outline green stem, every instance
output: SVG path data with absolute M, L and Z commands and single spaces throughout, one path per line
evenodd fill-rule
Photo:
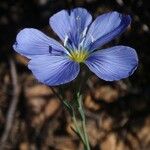
M 84 136 L 83 136 L 79 126 L 78 125 L 76 117 L 74 111 L 73 113 L 72 120 L 73 120 L 76 131 L 81 139 L 84 145 L 85 145 Z
M 86 128 L 85 119 L 85 115 L 84 118 L 82 121 L 82 126 L 85 139 L 86 146 L 86 150 L 90 150 L 89 140 L 88 137 Z
M 76 96 L 75 102 L 77 105 L 76 107 L 73 103 L 72 106 L 67 100 L 63 100 L 63 98 L 51 87 L 50 87 L 55 95 L 57 96 L 60 101 L 65 107 L 71 115 L 72 117 L 73 122 L 75 127 L 75 129 L 73 129 L 74 131 L 79 137 L 82 141 L 82 142 L 84 145 L 84 150 L 90 150 L 90 147 L 87 133 L 86 128 L 85 115 L 82 102 L 82 96 L 79 91 L 77 94 L 77 98 Z M 76 111 L 74 110 L 77 110 L 80 116 L 81 124 L 78 124 L 78 122 L 76 118 Z M 82 124 L 82 128 L 81 126 Z
M 81 117 L 82 129 L 83 137 L 84 135 L 84 139 L 85 145 L 84 143 L 85 150 L 90 150 L 90 146 L 88 137 L 86 129 L 85 112 L 84 114 L 84 112 L 82 100 L 82 96 L 78 93 L 77 102 L 78 100 L 78 107 L 79 105 L 78 110 L 79 112 Z

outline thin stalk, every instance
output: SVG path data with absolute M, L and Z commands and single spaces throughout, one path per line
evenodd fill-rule
M 89 140 L 88 137 L 85 123 L 85 120 L 82 121 L 82 126 L 85 139 L 86 145 L 86 150 L 90 150 Z
M 51 87 L 50 87 L 53 92 L 58 98 L 62 104 L 63 104 L 70 114 L 71 114 L 74 125 L 73 131 L 78 135 L 82 142 L 84 146 L 84 150 L 90 150 L 90 146 L 88 137 L 86 129 L 86 126 L 85 115 L 82 102 L 82 95 L 80 94 L 81 90 L 81 86 L 79 89 L 79 93 L 78 91 L 77 96 L 75 99 L 75 103 L 73 104 L 69 103 L 67 100 L 63 100 L 62 96 L 58 93 Z M 79 123 L 76 117 L 77 114 L 79 114 L 79 117 L 80 121 Z M 74 105 L 75 104 L 77 105 Z
M 86 127 L 85 115 L 82 102 L 82 96 L 80 95 L 79 94 L 77 99 L 79 107 L 78 110 L 80 114 L 81 118 L 82 127 L 82 131 L 84 138 L 84 139 L 85 145 L 84 143 L 85 150 L 90 150 L 90 146 L 88 137 Z
M 72 119 L 74 123 L 76 130 L 76 131 L 81 139 L 84 145 L 86 145 L 84 137 L 82 134 L 82 133 L 79 127 L 76 119 L 75 114 L 73 114 Z

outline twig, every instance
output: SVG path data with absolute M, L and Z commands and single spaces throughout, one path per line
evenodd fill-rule
M 13 89 L 13 94 L 11 103 L 9 108 L 8 111 L 6 119 L 6 124 L 4 132 L 1 138 L 0 145 L 0 150 L 4 150 L 5 148 L 6 143 L 9 136 L 10 131 L 12 127 L 15 113 L 19 98 L 20 89 L 18 84 L 18 80 L 16 68 L 14 61 L 11 58 L 10 63 L 10 68 L 12 81 Z

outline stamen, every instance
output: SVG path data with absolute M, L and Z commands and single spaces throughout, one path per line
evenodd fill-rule
M 90 36 L 93 44 L 94 40 L 95 41 L 94 37 L 90 34 Z
M 83 45 L 85 40 L 85 36 L 79 44 L 78 49 L 81 50 L 82 50 Z
M 65 37 L 64 44 L 65 48 L 67 46 L 68 40 L 69 38 L 67 34 Z
M 84 38 L 86 36 L 87 30 L 89 28 L 86 27 L 82 33 L 82 37 Z

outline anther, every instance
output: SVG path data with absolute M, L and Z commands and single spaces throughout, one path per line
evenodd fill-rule
M 52 52 L 52 48 L 53 47 L 49 46 L 49 51 L 50 55 Z
M 76 20 L 80 20 L 81 19 L 79 15 L 78 17 L 77 15 Z

